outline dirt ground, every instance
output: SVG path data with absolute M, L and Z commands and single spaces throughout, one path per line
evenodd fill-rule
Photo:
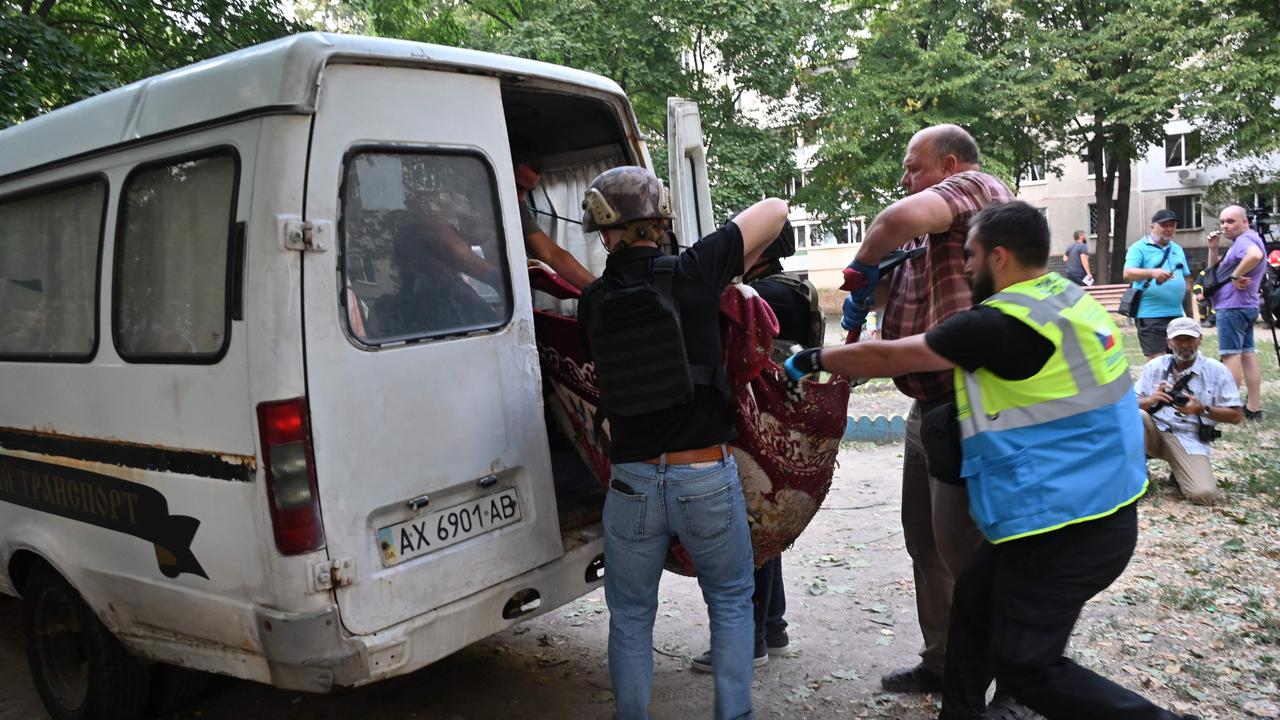
M 1214 509 L 1190 507 L 1170 490 L 1162 489 L 1143 502 L 1140 551 L 1121 580 L 1087 607 L 1072 646 L 1078 660 L 1166 705 L 1210 719 L 1280 717 L 1280 622 L 1275 604 L 1280 587 L 1280 497 L 1232 491 L 1224 505 Z M 833 490 L 811 526 L 784 558 L 789 623 L 795 651 L 756 670 L 754 698 L 761 718 L 892 718 L 918 720 L 936 717 L 931 696 L 899 697 L 878 692 L 879 674 L 915 662 L 920 636 L 915 621 L 910 568 L 899 524 L 901 450 L 895 446 L 848 446 L 842 451 Z M 606 660 L 607 616 L 601 590 L 567 606 L 477 644 L 417 673 L 371 686 L 314 696 L 229 680 L 201 702 L 173 716 L 205 720 L 264 717 L 302 720 L 357 717 L 474 720 L 493 718 L 610 718 L 611 698 Z M 695 581 L 668 574 L 663 581 L 655 641 L 656 676 L 652 712 L 654 719 L 711 717 L 711 677 L 689 670 L 687 657 L 707 649 L 707 618 Z M 0 720 L 44 718 L 27 671 L 19 628 L 19 602 L 0 598 Z M 1257 449 L 1277 459 L 1274 433 Z

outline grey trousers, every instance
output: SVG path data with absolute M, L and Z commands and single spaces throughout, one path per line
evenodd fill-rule
M 922 414 L 933 406 L 918 401 L 913 404 L 907 420 L 903 462 L 903 477 L 901 514 L 906 548 L 912 559 L 919 621 L 924 642 L 920 652 L 923 665 L 930 671 L 941 675 L 944 670 L 951 604 L 955 581 L 963 573 L 983 539 L 969 513 L 968 493 L 964 488 L 940 482 L 928 475 L 920 431 Z

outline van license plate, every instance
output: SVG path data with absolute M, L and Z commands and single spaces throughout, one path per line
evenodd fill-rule
M 384 567 L 389 567 L 452 545 L 472 537 L 518 522 L 521 518 L 516 489 L 508 489 L 479 499 L 429 513 L 425 516 L 382 528 L 378 532 L 378 540 Z

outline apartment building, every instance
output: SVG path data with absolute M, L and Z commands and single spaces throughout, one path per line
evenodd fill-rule
M 1185 249 L 1193 267 L 1203 266 L 1206 256 L 1205 235 L 1217 227 L 1217 207 L 1203 208 L 1203 197 L 1212 184 L 1229 176 L 1238 169 L 1236 165 L 1210 162 L 1202 158 L 1198 133 L 1188 121 L 1178 120 L 1167 124 L 1164 143 L 1149 148 L 1133 165 L 1129 198 L 1130 210 L 1127 226 L 1127 244 L 1132 245 L 1147 232 L 1150 219 L 1159 209 L 1169 209 L 1179 217 L 1179 228 L 1174 240 Z M 1049 222 L 1052 240 L 1051 259 L 1059 257 L 1070 242 L 1075 230 L 1085 230 L 1093 250 L 1098 218 L 1094 189 L 1096 167 L 1085 159 L 1067 158 L 1056 162 L 1061 177 L 1044 167 L 1033 167 L 1020 179 L 1019 198 L 1041 209 Z M 1246 204 L 1262 204 L 1274 211 L 1275 198 L 1240 198 Z M 1265 159 L 1272 167 L 1280 169 L 1280 154 Z

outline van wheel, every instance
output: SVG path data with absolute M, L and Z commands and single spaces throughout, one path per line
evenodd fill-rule
M 70 584 L 49 566 L 39 566 L 32 571 L 23 593 L 23 621 L 28 660 L 36 688 L 46 709 L 54 720 L 134 720 L 142 716 L 148 695 L 150 674 L 147 667 L 129 653 L 119 641 L 101 622 Z
M 188 705 L 200 698 L 210 688 L 213 675 L 165 663 L 156 663 L 151 667 L 150 690 L 145 716 L 150 717 L 167 715 Z

